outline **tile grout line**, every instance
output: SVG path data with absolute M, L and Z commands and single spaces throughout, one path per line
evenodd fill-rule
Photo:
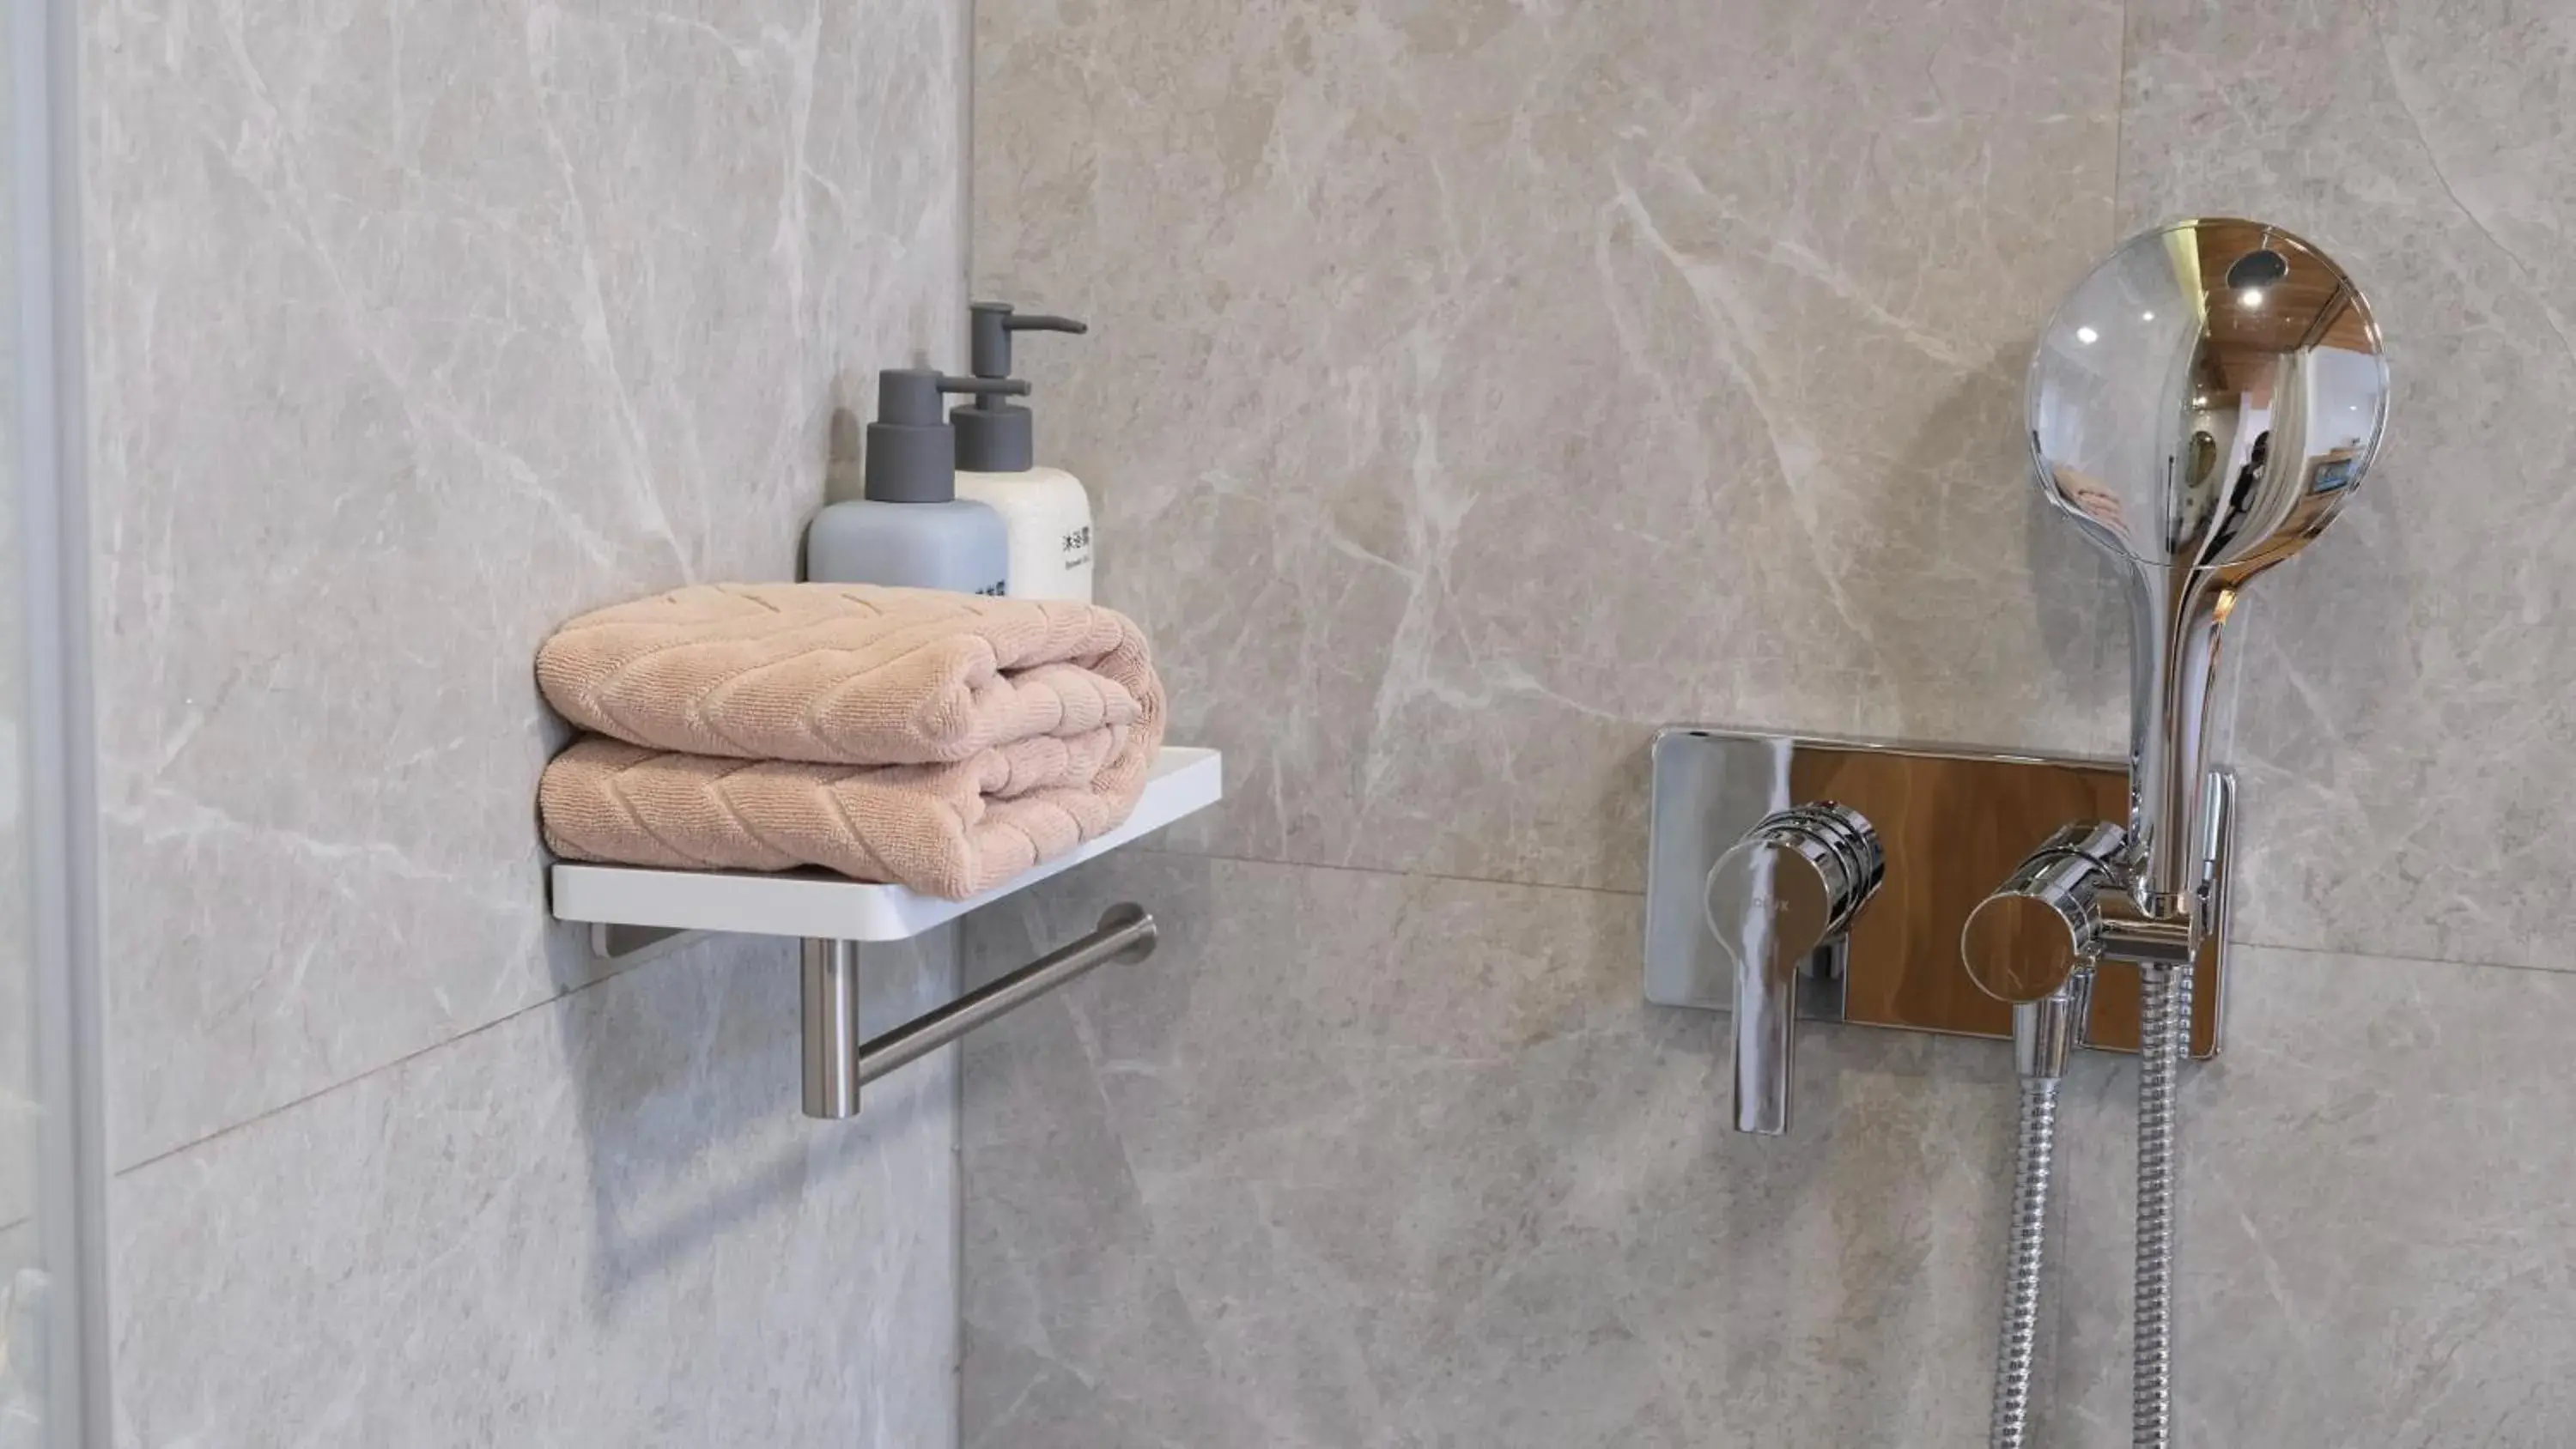
M 1169 858 L 1205 860 L 1276 869 L 1321 871 L 1415 879 L 1522 890 L 1584 893 L 1643 900 L 1645 892 L 1612 887 L 1394 869 L 1376 866 L 1323 863 L 1171 848 L 1157 845 L 1137 845 L 1135 851 Z M 2556 977 L 2576 977 L 2576 962 L 2566 969 L 2507 961 L 2438 957 L 2325 945 L 2305 945 L 2237 936 L 2229 943 L 2234 947 L 2318 955 L 2354 957 L 2414 965 L 2523 972 Z
M 427 1056 L 660 963 L 649 961 L 612 971 L 239 1120 L 113 1169 L 111 1176 L 120 1179 Z M 1643 900 L 1643 892 L 1588 885 L 1537 882 L 1365 866 L 1304 862 L 1140 846 L 1139 853 L 1261 867 L 1407 878 L 1508 889 L 1574 892 Z M 2238 938 L 2235 947 L 2317 956 L 2358 957 L 2416 966 L 2502 971 L 2556 978 L 2576 976 L 2576 971 L 2512 962 L 2453 959 Z
M 644 962 L 575 986 L 429 1046 L 423 1047 L 204 1135 L 173 1146 L 115 1170 L 119 1178 L 216 1141 L 311 1102 L 617 980 L 658 963 Z M 2359 957 L 2404 965 L 2509 972 L 2552 978 L 2576 977 L 2576 972 L 2509 962 L 2459 960 L 2240 939 L 2233 946 L 2311 956 Z M 1641 895 L 1595 887 L 1556 885 L 1415 872 L 1390 871 L 1372 867 L 1323 865 L 1141 847 L 1141 853 L 1286 869 L 1302 869 L 1417 878 L 1511 888 L 1587 891 L 1598 894 Z M 2 1233 L 30 1220 L 24 1217 L 0 1225 Z M 962 1094 L 963 1072 L 955 1074 Z
M 2311 956 L 2328 956 L 2387 962 L 2411 966 L 2456 968 L 2465 970 L 2514 972 L 2559 978 L 2576 978 L 2576 968 L 2566 969 L 2513 962 L 2445 958 L 2327 946 L 2309 946 L 2239 938 L 2230 944 L 2235 948 L 2278 951 Z
M 2111 216 L 2110 245 L 2117 245 L 2126 228 L 2121 212 L 2121 181 L 2125 161 L 2124 144 L 2128 94 L 2127 87 L 2130 57 L 2130 0 L 2121 0 L 2119 7 L 2119 34 L 2113 98 L 2113 165 L 2111 169 L 2110 207 Z
M 111 1170 L 111 1179 L 119 1179 L 259 1124 L 270 1119 L 490 1031 L 657 964 L 660 960 L 648 960 L 608 971 L 598 977 L 567 988 L 448 1037 L 360 1071 L 202 1135 L 171 1146 Z M 661 959 L 674 960 L 689 953 L 681 952 Z
M 1575 883 L 1535 881 L 1372 866 L 1278 859 L 1150 845 L 1132 847 L 1140 852 L 1168 857 L 1211 860 L 1237 864 L 1408 878 L 1505 888 L 1585 893 L 1643 900 L 1643 890 Z

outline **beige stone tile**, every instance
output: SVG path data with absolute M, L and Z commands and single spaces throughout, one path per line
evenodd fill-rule
M 287 1444 L 661 1446 L 846 1444 L 906 1449 L 956 1442 L 954 1054 L 940 1054 L 874 1086 L 856 1122 L 815 1124 L 798 1113 L 797 975 L 791 943 L 675 954 L 126 1173 L 114 1185 L 119 1445 L 260 1449 Z M 943 945 L 876 955 L 867 1012 L 877 1030 L 945 998 L 954 969 Z
M 965 1122 L 968 1443 L 1048 1401 L 1175 1443 L 1434 1445 L 1941 1444 L 1973 1437 L 1982 1419 L 2011 1087 L 1997 1047 L 1855 1031 L 1814 1033 L 1800 1056 L 1800 1125 L 1786 1142 L 1739 1137 L 1725 1128 L 1725 1068 L 1713 1017 L 1648 1007 L 1639 998 L 1634 897 L 1144 854 L 1100 863 L 973 922 L 967 950 L 988 971 L 1075 930 L 1112 897 L 1142 900 L 1167 923 L 1166 946 L 1152 961 L 1107 969 L 969 1043 Z
M 963 13 L 940 0 L 860 7 L 348 4 L 207 9 L 106 1 L 83 10 L 104 846 L 118 1162 L 162 1152 L 545 999 L 590 972 L 570 932 L 548 930 L 531 800 L 537 771 L 558 740 L 534 693 L 529 660 L 546 630 L 578 610 L 691 580 L 786 577 L 804 516 L 822 500 L 831 410 L 867 404 L 869 371 L 941 351 L 959 326 L 955 84 Z
M 2576 505 L 2566 462 L 2576 447 L 2575 171 L 2565 163 L 2572 121 L 2561 98 L 2576 57 L 2576 21 L 2553 6 L 2200 7 L 2150 0 L 2133 6 L 2122 136 L 2122 209 L 2130 224 L 2191 212 L 2238 214 L 2284 223 L 2321 244 L 2347 266 L 2370 299 L 2385 332 L 2394 381 L 2388 449 L 2358 501 L 2313 550 L 2260 582 L 2243 638 L 2238 740 L 2252 848 L 2244 858 L 2242 933 L 2269 943 L 2567 969 L 2564 883 L 2576 861 L 2576 828 L 2560 800 L 2576 765 L 2576 706 L 2557 683 L 2576 673 Z
M 1737 7 L 1720 19 L 1686 6 L 1391 6 L 1302 3 L 1223 10 L 1162 4 L 985 6 L 977 31 L 977 288 L 1091 317 L 1092 337 L 1028 350 L 1043 452 L 1091 481 L 1101 499 L 1103 597 L 1144 619 L 1173 678 L 1175 735 L 1228 749 L 1239 787 L 1222 818 L 1180 838 L 1220 854 L 1630 888 L 1640 882 L 1645 743 L 1653 725 L 1690 720 L 2094 749 L 2117 746 L 2123 647 L 2094 562 L 2032 504 L 2022 459 L 2020 377 L 2031 335 L 2056 296 L 2109 241 L 2118 6 Z
M 1976 1441 L 1986 1415 L 2015 1096 L 2003 1047 L 1824 1026 L 1802 1039 L 1797 1129 L 1781 1142 L 1732 1134 L 1717 1020 L 1640 1003 L 1632 897 L 1147 855 L 1099 863 L 973 924 L 968 954 L 988 971 L 1079 930 L 1111 898 L 1142 900 L 1167 923 L 1166 947 L 1151 962 L 1110 968 L 971 1041 L 965 1091 L 967 1442 L 1016 1442 L 1001 1426 L 1107 1425 L 1032 1442 L 1341 1445 L 1943 1445 Z M 2576 985 L 2549 973 L 2248 949 L 2239 956 L 2226 1057 L 2191 1074 L 2185 1107 L 2183 1423 L 2192 1443 L 2343 1445 L 2561 1442 L 2576 1425 L 2576 1401 L 2556 1392 L 2576 1231 L 2552 1134 L 2576 1089 L 2555 1066 L 2576 1016 Z M 2041 1400 L 2050 1444 L 2126 1443 L 2133 1064 L 2092 1059 L 2070 1081 Z
M 2550 973 L 2260 949 L 2238 955 L 2226 1055 L 2188 1078 L 2181 1121 L 2183 1174 L 2179 1283 L 2178 1442 L 2332 1446 L 2551 1445 L 2576 1437 L 2576 1395 L 2562 1370 L 2576 1335 L 2576 1214 L 2562 1124 L 2576 1114 L 2576 1084 L 2563 1067 L 2576 1021 L 2576 983 Z M 2093 1065 L 2079 1083 L 2066 1119 L 2061 1377 L 2053 1396 L 2067 1444 L 2126 1444 L 2134 1072 Z

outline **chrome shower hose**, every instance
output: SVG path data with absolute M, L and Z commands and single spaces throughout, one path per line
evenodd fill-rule
M 2172 1449 L 2173 1292 L 2176 1230 L 2177 1100 L 2180 1064 L 2187 1053 L 2192 1017 L 2193 970 L 2158 967 L 2142 972 L 2140 1092 L 2137 1119 L 2137 1191 L 2132 1408 L 2132 1449 Z
M 2023 1449 L 2027 1439 L 2032 1370 L 2044 1261 L 2047 1208 L 2052 1171 L 2059 1081 L 2056 1077 L 2022 1077 L 2005 1294 L 1999 1334 L 1990 1438 L 1991 1449 Z

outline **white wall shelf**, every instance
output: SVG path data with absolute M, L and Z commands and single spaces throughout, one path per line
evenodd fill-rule
M 987 892 L 964 900 L 946 900 L 893 885 L 864 883 L 818 869 L 778 873 L 675 870 L 565 862 L 551 867 L 552 914 L 564 921 L 590 924 L 595 951 L 624 961 L 657 946 L 615 947 L 616 933 L 647 939 L 725 933 L 799 937 L 804 941 L 804 1106 L 809 1116 L 838 1119 L 857 1112 L 860 1086 L 1108 960 L 1137 958 L 1152 951 L 1157 929 L 1151 915 L 1130 904 L 1113 908 L 1093 933 L 952 1003 L 870 1041 L 858 1038 L 858 945 L 910 939 L 1217 803 L 1222 795 L 1221 756 L 1214 749 L 1165 747 L 1158 754 L 1136 807 L 1120 827 Z
M 861 883 L 819 869 L 777 873 L 656 869 L 565 862 L 552 866 L 552 913 L 560 920 L 606 925 L 876 942 L 908 939 L 1129 843 L 1221 799 L 1221 756 L 1213 749 L 1166 747 L 1159 752 L 1137 806 L 1122 826 L 976 897 L 952 901 L 892 885 Z

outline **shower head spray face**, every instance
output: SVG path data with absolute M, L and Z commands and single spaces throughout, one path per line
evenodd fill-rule
M 2099 544 L 2140 564 L 2224 572 L 2238 581 L 2299 551 L 2341 509 L 2372 460 L 2383 426 L 2389 375 L 2371 311 L 2342 269 L 2311 244 L 2276 227 L 2230 219 L 2197 219 L 2163 226 L 2127 241 L 2080 282 L 2049 322 L 2030 369 L 2027 407 L 2039 486 Z
M 2030 367 L 2027 408 L 2037 481 L 2045 496 L 2099 545 L 2128 562 L 2131 579 L 2133 678 L 2130 834 L 2140 857 L 2135 894 L 2149 915 L 2170 920 L 2187 912 L 2197 878 L 2200 811 L 2209 773 L 2206 746 L 2221 629 L 2245 580 L 2304 548 L 2347 503 L 2374 458 L 2384 425 L 2389 377 L 2371 310 L 2343 270 L 2311 244 L 2276 227 L 2233 219 L 2195 219 L 2160 227 L 2127 241 L 2080 282 L 2049 321 Z

